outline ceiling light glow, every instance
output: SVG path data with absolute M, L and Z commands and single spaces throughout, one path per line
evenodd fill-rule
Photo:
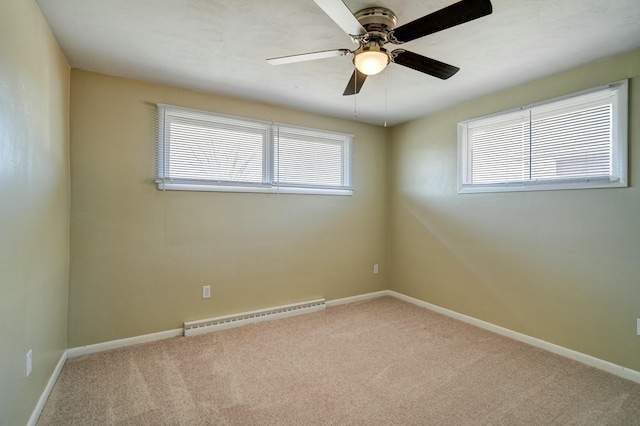
M 365 49 L 355 54 L 354 62 L 357 69 L 362 73 L 368 75 L 374 75 L 379 73 L 386 68 L 389 63 L 389 57 L 387 53 L 381 50 Z

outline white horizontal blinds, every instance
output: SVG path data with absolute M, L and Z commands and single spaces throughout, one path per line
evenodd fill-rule
M 320 188 L 347 189 L 352 189 L 350 160 L 352 145 L 352 136 L 284 125 L 279 125 L 274 132 L 274 159 L 275 165 L 274 184 L 281 186 L 299 186 Z
M 532 113 L 531 149 L 532 161 L 531 180 L 550 180 L 608 178 L 613 175 L 612 164 L 613 142 L 612 128 L 613 118 L 613 98 L 605 91 L 595 96 L 591 95 L 581 96 L 556 104 L 554 108 L 533 108 Z
M 511 182 L 520 182 L 528 177 L 529 169 L 529 115 L 519 111 L 487 120 L 470 123 L 468 127 L 468 150 L 469 180 L 474 184 L 489 184 Z
M 352 191 L 352 150 L 353 136 L 344 134 L 258 121 L 165 105 L 158 105 L 158 159 L 157 182 L 162 189 L 206 190 L 250 192 L 304 192 L 350 195 Z
M 237 183 L 260 184 L 265 183 L 266 171 L 263 159 L 268 145 L 268 126 L 261 122 L 255 122 L 210 114 L 198 111 L 184 109 L 165 107 L 164 122 L 165 139 L 169 138 L 169 148 L 165 150 L 165 159 L 164 163 L 165 181 L 199 184 L 215 182 L 221 184 Z
M 613 145 L 614 93 L 607 88 L 595 92 L 518 111 L 472 121 L 466 124 L 466 171 L 464 184 L 476 185 L 515 184 L 529 184 L 543 181 L 586 180 L 610 178 L 613 173 Z

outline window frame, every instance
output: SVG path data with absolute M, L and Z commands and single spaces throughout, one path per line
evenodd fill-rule
M 526 191 L 583 189 L 628 187 L 628 79 L 601 86 L 517 108 L 467 120 L 458 123 L 457 150 L 457 192 L 461 194 L 472 193 Z M 534 180 L 506 181 L 494 183 L 473 184 L 470 180 L 471 160 L 470 144 L 468 140 L 469 126 L 476 126 L 481 123 L 498 122 L 502 120 L 506 123 L 509 118 L 520 114 L 525 116 L 532 111 L 540 110 L 545 111 L 555 108 L 561 110 L 566 108 L 566 103 L 581 97 L 586 100 L 581 105 L 589 104 L 590 96 L 599 96 L 600 92 L 604 98 L 608 92 L 614 98 L 611 124 L 612 140 L 611 152 L 612 174 L 607 176 Z
M 155 181 L 158 190 L 254 193 L 329 195 L 353 195 L 353 149 L 354 135 L 293 125 L 257 120 L 166 104 L 158 103 L 157 108 L 156 176 Z M 232 181 L 179 178 L 171 177 L 170 166 L 171 157 L 170 152 L 171 136 L 165 132 L 166 114 L 174 111 L 200 116 L 191 121 L 202 121 L 205 127 L 215 128 L 217 124 L 213 120 L 230 120 L 246 124 L 248 128 L 254 128 L 263 134 L 262 165 L 262 182 Z M 279 131 L 285 131 L 288 135 L 305 132 L 311 135 L 318 135 L 317 143 L 328 140 L 340 147 L 341 165 L 340 185 L 315 185 L 311 183 L 282 183 L 279 179 L 278 160 L 278 149 L 280 149 Z M 206 117 L 211 117 L 213 121 L 207 121 Z M 175 116 L 173 120 L 180 121 Z

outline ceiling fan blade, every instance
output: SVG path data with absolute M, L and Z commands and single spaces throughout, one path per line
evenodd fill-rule
M 317 5 L 349 35 L 356 35 L 365 34 L 366 31 L 351 11 L 342 0 L 314 0 Z
M 459 71 L 459 68 L 421 55 L 401 49 L 395 49 L 390 55 L 393 62 L 433 76 L 444 80 L 449 78 Z
M 398 44 L 410 41 L 424 36 L 468 22 L 492 13 L 492 5 L 490 0 L 463 0 L 458 2 L 397 28 L 389 33 L 388 38 L 390 42 Z
M 314 60 L 348 55 L 352 52 L 347 49 L 337 49 L 335 50 L 321 51 L 287 56 L 267 59 L 267 62 L 272 65 L 280 65 L 293 63 Z
M 362 73 L 356 69 L 355 69 L 347 86 L 344 91 L 343 96 L 353 95 L 359 93 L 360 90 L 366 79 L 367 75 Z

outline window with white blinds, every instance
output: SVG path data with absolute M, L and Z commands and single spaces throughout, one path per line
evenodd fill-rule
M 215 114 L 208 112 L 158 104 L 157 184 L 159 189 L 172 190 L 299 193 L 351 195 L 353 191 L 352 180 L 352 156 L 353 136 L 344 134 Z
M 628 84 L 626 80 L 576 94 L 491 116 L 469 120 L 458 124 L 458 192 L 485 192 L 622 187 L 627 187 L 627 102 Z

